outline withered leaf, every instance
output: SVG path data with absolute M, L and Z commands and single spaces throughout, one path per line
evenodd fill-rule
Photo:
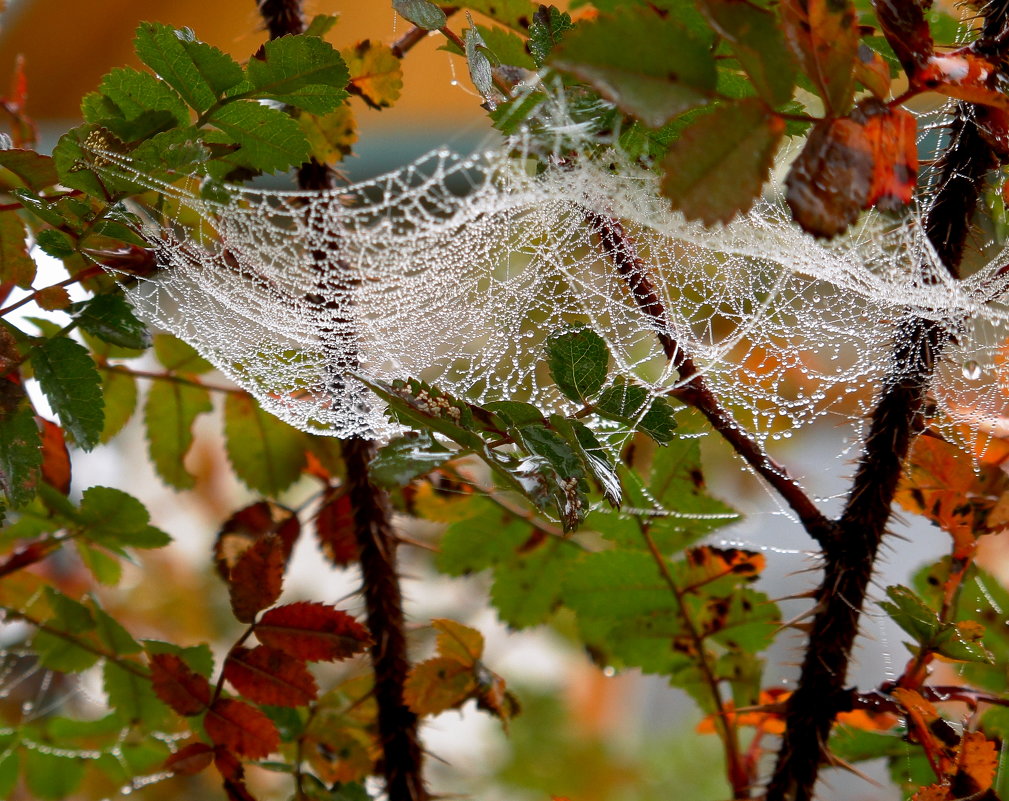
M 259 759 L 267 756 L 278 748 L 280 740 L 276 727 L 266 715 L 257 709 L 241 701 L 219 698 L 208 711 L 204 719 L 204 727 L 208 736 L 217 744 L 250 759 Z
M 372 642 L 371 636 L 365 628 L 348 614 L 323 603 L 311 602 L 298 602 L 268 610 L 256 626 L 256 635 L 262 644 L 281 650 L 306 661 L 328 661 L 348 658 L 365 650 Z

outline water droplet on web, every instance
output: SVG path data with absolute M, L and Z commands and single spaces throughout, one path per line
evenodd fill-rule
M 602 670 L 603 676 L 610 678 L 616 676 L 617 670 L 612 666 L 607 666 Z
M 963 364 L 962 370 L 964 377 L 971 381 L 975 381 L 981 378 L 983 374 L 983 370 L 979 363 L 973 359 Z

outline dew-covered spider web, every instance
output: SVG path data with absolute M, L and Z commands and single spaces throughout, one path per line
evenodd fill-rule
M 473 156 L 439 151 L 382 177 L 326 192 L 285 192 L 229 187 L 225 194 L 202 192 L 197 180 L 157 181 L 116 152 L 96 146 L 91 167 L 151 188 L 158 197 L 142 210 L 144 233 L 156 250 L 159 272 L 126 288 L 143 318 L 175 333 L 254 395 L 266 409 L 303 430 L 341 436 L 387 436 L 396 429 L 352 372 L 383 380 L 416 377 L 473 402 L 522 399 L 552 411 L 574 411 L 548 379 L 543 355 L 546 338 L 569 324 L 587 324 L 604 337 L 613 355 L 612 371 L 664 392 L 681 380 L 661 350 L 657 328 L 690 355 L 715 392 L 758 439 L 777 438 L 828 414 L 856 420 L 890 367 L 893 337 L 910 315 L 936 320 L 951 334 L 934 391 L 939 410 L 984 426 L 1001 414 L 1009 378 L 1001 378 L 1001 349 L 1009 334 L 1002 258 L 996 258 L 963 280 L 953 280 L 935 258 L 914 211 L 899 219 L 872 213 L 833 243 L 817 240 L 797 229 L 774 186 L 746 217 L 711 229 L 687 221 L 660 196 L 657 175 L 612 149 L 575 159 L 570 144 L 543 146 L 521 136 Z M 639 307 L 590 221 L 617 220 L 661 298 L 661 309 Z

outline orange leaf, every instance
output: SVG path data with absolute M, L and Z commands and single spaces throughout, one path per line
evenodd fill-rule
M 465 665 L 453 658 L 439 657 L 414 665 L 407 677 L 404 687 L 404 699 L 408 706 L 418 715 L 436 714 L 449 709 L 459 707 L 469 699 L 477 689 L 477 682 L 471 667 Z
M 817 92 L 823 100 L 829 117 L 843 114 L 848 110 L 855 87 L 852 69 L 858 49 L 859 39 L 855 10 L 852 3 L 841 0 L 784 0 L 780 4 L 781 23 L 788 43 L 798 58 L 803 70 L 815 84 Z
M 766 559 L 763 553 L 735 548 L 724 549 L 714 546 L 702 546 L 686 550 L 687 562 L 691 568 L 689 582 L 694 586 L 721 578 L 728 575 L 735 575 L 749 579 L 756 578 L 766 565 Z
M 477 706 L 500 719 L 505 730 L 507 733 L 509 721 L 520 712 L 521 706 L 514 694 L 507 690 L 505 680 L 498 674 L 485 670 L 478 672 L 478 685 Z
M 362 651 L 373 643 L 365 628 L 348 614 L 325 604 L 312 602 L 299 602 L 274 608 L 266 612 L 256 627 L 256 637 L 265 645 L 282 650 L 300 659 L 311 661 L 328 661 L 348 658 Z
M 922 68 L 910 76 L 912 84 L 929 89 L 963 101 L 1005 109 L 1009 109 L 1009 100 L 999 87 L 1000 75 L 995 63 L 964 48 L 954 52 L 932 56 Z
M 403 74 L 399 58 L 395 56 L 389 46 L 364 40 L 354 46 L 341 50 L 341 54 L 347 64 L 351 78 L 351 84 L 370 108 L 380 109 L 392 105 L 400 96 L 403 80 Z
M 158 697 L 180 715 L 193 716 L 203 712 L 210 702 L 211 694 L 211 686 L 205 677 L 191 670 L 177 654 L 157 653 L 150 656 L 152 688 Z
M 317 537 L 324 554 L 336 567 L 344 567 L 357 561 L 359 556 L 359 550 L 356 538 L 353 514 L 353 508 L 349 495 L 344 494 L 330 501 L 320 508 L 315 523 Z
M 888 211 L 895 211 L 912 200 L 917 178 L 918 160 L 916 137 L 917 125 L 915 118 L 907 111 L 901 108 L 891 108 L 877 101 L 866 100 L 859 104 L 858 110 L 865 110 L 864 128 L 873 159 L 872 179 L 865 208 L 875 206 Z
M 949 801 L 952 797 L 950 791 L 950 786 L 946 783 L 939 782 L 919 789 L 908 801 Z
M 71 479 L 71 463 L 62 428 L 55 423 L 40 417 L 36 416 L 36 422 L 42 426 L 42 454 L 43 460 L 41 470 L 43 480 L 63 495 L 67 495 L 70 491 Z
M 889 731 L 899 722 L 899 718 L 890 712 L 882 711 L 872 711 L 861 709 L 838 713 L 836 720 L 838 724 L 865 730 Z
M 228 580 L 231 571 L 237 563 L 242 554 L 256 542 L 271 533 L 278 535 L 285 545 L 286 553 L 288 557 L 300 533 L 300 524 L 296 515 L 292 510 L 270 501 L 260 501 L 236 512 L 225 522 L 218 533 L 214 547 L 215 566 L 222 578 Z
M 897 687 L 890 694 L 905 712 L 909 732 L 922 746 L 937 775 L 949 776 L 955 768 L 954 748 L 959 742 L 959 737 L 949 724 L 941 718 L 933 705 L 914 690 Z
M 202 742 L 194 742 L 183 747 L 170 756 L 164 763 L 164 768 L 177 775 L 192 775 L 200 772 L 209 766 L 214 761 L 214 748 Z
M 280 739 L 276 727 L 266 715 L 257 709 L 243 702 L 230 699 L 217 699 L 208 711 L 204 719 L 204 727 L 207 734 L 215 743 L 250 759 L 265 758 L 279 747 Z
M 231 605 L 236 618 L 242 622 L 251 623 L 260 611 L 274 604 L 282 592 L 284 571 L 288 554 L 285 544 L 278 535 L 271 533 L 257 541 L 241 555 L 229 574 L 228 580 Z
M 304 662 L 284 652 L 261 645 L 253 649 L 234 648 L 226 659 L 223 670 L 225 677 L 243 697 L 260 704 L 295 707 L 308 704 L 317 697 L 317 686 L 314 678 L 307 668 Z
M 437 649 L 439 654 L 444 657 L 454 659 L 469 667 L 473 667 L 482 655 L 484 647 L 484 639 L 482 634 L 478 631 L 454 621 L 446 619 L 432 619 L 432 626 L 439 632 L 437 638 Z
M 988 739 L 980 732 L 966 732 L 962 740 L 958 760 L 958 771 L 955 783 L 957 787 L 957 794 L 961 796 L 971 796 L 979 794 L 991 787 L 995 777 L 999 758 L 999 753 L 996 744 Z M 969 786 L 961 786 L 965 780 L 969 780 Z

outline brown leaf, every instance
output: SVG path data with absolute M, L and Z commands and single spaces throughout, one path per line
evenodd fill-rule
M 214 762 L 216 768 L 223 778 L 240 782 L 244 779 L 244 768 L 241 762 L 238 758 L 235 753 L 222 746 L 218 745 L 214 750 Z
M 223 525 L 218 533 L 214 548 L 215 565 L 222 578 L 228 580 L 231 569 L 236 565 L 240 556 L 257 541 L 271 533 L 277 534 L 283 542 L 288 558 L 300 533 L 300 524 L 296 515 L 292 510 L 270 501 L 260 501 L 235 512 Z
M 71 483 L 71 463 L 63 431 L 59 425 L 36 415 L 36 422 L 41 426 L 43 459 L 41 473 L 43 480 L 59 492 L 65 495 L 69 494 Z
M 941 782 L 923 787 L 916 791 L 909 801 L 949 801 L 952 797 L 950 791 L 950 786 L 946 783 Z
M 911 76 L 933 57 L 933 39 L 924 11 L 927 6 L 919 0 L 886 0 L 872 4 L 884 35 L 907 74 Z
M 299 602 L 274 608 L 264 614 L 255 629 L 257 638 L 265 645 L 282 650 L 298 658 L 310 661 L 328 661 L 348 658 L 366 649 L 372 642 L 371 636 L 365 628 L 347 613 L 325 604 L 313 602 Z
M 247 704 L 236 700 L 219 698 L 208 711 L 204 719 L 204 727 L 207 734 L 215 743 L 249 759 L 265 758 L 279 747 L 280 739 L 276 728 L 270 719 L 262 712 Z
M 206 769 L 214 760 L 214 748 L 202 742 L 193 742 L 181 748 L 169 757 L 164 764 L 165 769 L 177 775 L 193 775 Z
M 917 174 L 916 123 L 908 112 L 899 108 L 891 109 L 873 97 L 860 102 L 848 118 L 823 120 L 816 124 L 802 152 L 793 164 L 786 181 L 788 203 L 794 218 L 803 229 L 819 237 L 830 238 L 842 232 L 857 219 L 860 212 L 874 204 L 892 210 L 911 200 Z
M 910 738 L 921 745 L 930 761 L 945 776 L 952 774 L 956 765 L 954 748 L 959 744 L 960 738 L 948 723 L 942 719 L 933 705 L 914 690 L 898 687 L 892 691 L 891 695 L 904 711 Z
M 71 299 L 68 292 L 64 287 L 54 286 L 39 289 L 35 294 L 35 299 L 41 309 L 48 310 L 61 310 L 66 308 L 71 304 Z
M 251 623 L 260 611 L 273 605 L 281 595 L 288 552 L 285 544 L 279 536 L 271 533 L 256 542 L 242 554 L 230 572 L 228 582 L 231 605 L 236 618 L 242 622 Z
M 507 689 L 505 681 L 501 676 L 483 668 L 477 672 L 478 680 L 477 706 L 500 719 L 507 733 L 509 721 L 520 712 L 521 706 L 516 696 Z
M 150 654 L 150 663 L 152 688 L 158 697 L 180 715 L 191 716 L 199 714 L 205 710 L 210 701 L 212 691 L 209 681 L 203 676 L 191 670 L 178 655 L 166 653 Z
M 295 707 L 306 705 L 316 698 L 318 692 L 316 682 L 304 662 L 284 652 L 261 645 L 253 649 L 239 648 L 233 649 L 224 664 L 224 676 L 243 697 L 260 704 Z
M 859 34 L 854 6 L 849 0 L 784 0 L 779 4 L 782 26 L 787 40 L 798 58 L 803 70 L 813 83 L 824 102 L 828 117 L 837 117 L 847 112 L 854 94 L 855 84 L 853 69 L 856 60 L 859 42 Z
M 414 665 L 407 677 L 404 687 L 404 701 L 418 715 L 437 714 L 446 710 L 459 707 L 471 697 L 477 689 L 477 682 L 471 667 L 464 664 L 453 658 L 437 657 Z
M 336 567 L 344 567 L 357 561 L 359 557 L 359 550 L 356 538 L 353 515 L 353 507 L 349 495 L 343 494 L 331 500 L 321 507 L 316 518 L 316 533 L 323 553 Z
M 891 81 L 889 65 L 880 55 L 864 44 L 859 44 L 858 58 L 855 64 L 855 78 L 878 99 L 884 100 L 889 96 Z

